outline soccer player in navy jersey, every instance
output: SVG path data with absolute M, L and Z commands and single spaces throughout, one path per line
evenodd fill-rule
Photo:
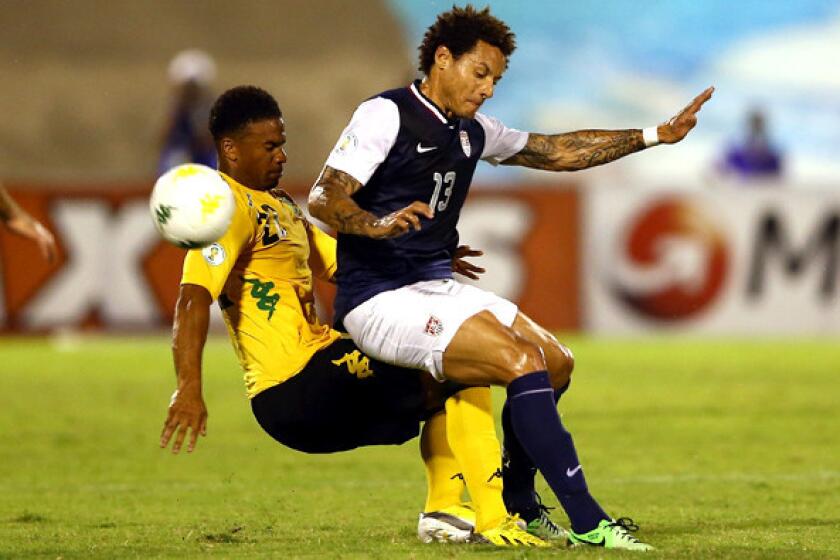
M 521 132 L 477 111 L 491 97 L 515 47 L 514 34 L 486 8 L 480 11 L 469 5 L 442 13 L 427 31 L 420 47 L 420 68 L 426 77 L 405 87 L 381 93 L 360 104 L 339 140 L 309 196 L 309 212 L 338 231 L 338 289 L 335 306 L 337 323 L 343 325 L 364 352 L 383 361 L 426 370 L 439 380 L 447 379 L 471 385 L 496 384 L 508 388 L 502 417 L 506 458 L 503 474 L 507 509 L 522 516 L 532 531 L 578 543 L 634 550 L 651 549 L 632 535 L 633 521 L 609 517 L 590 493 L 571 437 L 562 424 L 555 405 L 568 386 L 573 365 L 572 353 L 509 301 L 453 279 L 449 262 L 458 243 L 457 222 L 478 160 L 555 171 L 574 171 L 600 165 L 660 143 L 677 143 L 696 125 L 696 114 L 714 91 L 708 88 L 667 123 L 641 130 L 586 130 L 554 135 Z M 571 520 L 568 535 L 548 519 L 534 491 L 534 474 L 538 467 Z

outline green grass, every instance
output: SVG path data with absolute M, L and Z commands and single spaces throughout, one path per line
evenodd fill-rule
M 261 558 L 549 558 L 559 554 L 593 558 L 634 557 L 600 550 L 548 551 L 506 551 L 474 546 L 421 545 L 414 534 L 425 483 L 416 441 L 401 447 L 373 448 L 329 456 L 308 456 L 281 447 L 263 434 L 251 417 L 238 369 L 226 340 L 211 340 L 205 355 L 209 433 L 192 455 L 174 456 L 156 447 L 168 398 L 174 386 L 168 343 L 164 338 L 117 339 L 103 338 L 73 344 L 34 339 L 0 339 L 0 558 L 167 558 L 190 557 Z M 631 515 L 642 527 L 641 536 L 659 548 L 650 558 L 840 558 L 840 345 L 833 341 L 722 342 L 675 339 L 611 340 L 569 337 L 577 358 L 576 381 L 560 405 L 566 425 L 574 434 L 593 492 L 614 515 Z

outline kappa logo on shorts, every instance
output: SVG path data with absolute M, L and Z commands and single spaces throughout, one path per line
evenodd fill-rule
M 370 367 L 370 362 L 368 357 L 363 355 L 359 350 L 355 350 L 352 352 L 346 353 L 343 357 L 337 360 L 333 360 L 330 362 L 337 366 L 344 364 L 346 364 L 348 370 L 351 375 L 355 375 L 359 379 L 363 379 L 374 375 L 373 371 Z
M 427 334 L 431 336 L 439 336 L 443 331 L 443 325 L 440 319 L 434 316 L 430 316 L 430 317 L 426 324 L 424 331 Z

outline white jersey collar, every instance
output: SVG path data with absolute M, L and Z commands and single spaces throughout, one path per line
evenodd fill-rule
M 418 87 L 417 87 L 420 82 L 419 80 L 410 84 L 409 88 L 418 100 L 440 121 L 445 124 L 449 123 L 448 119 L 436 105 L 424 95 L 420 91 Z

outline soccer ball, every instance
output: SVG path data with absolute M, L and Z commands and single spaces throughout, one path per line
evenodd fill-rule
M 231 189 L 218 172 L 206 166 L 195 164 L 185 164 L 174 167 L 165 173 L 156 181 L 150 200 L 150 211 L 156 227 L 163 238 L 181 248 L 197 248 L 204 247 L 216 241 L 227 231 L 232 219 L 235 203 Z

